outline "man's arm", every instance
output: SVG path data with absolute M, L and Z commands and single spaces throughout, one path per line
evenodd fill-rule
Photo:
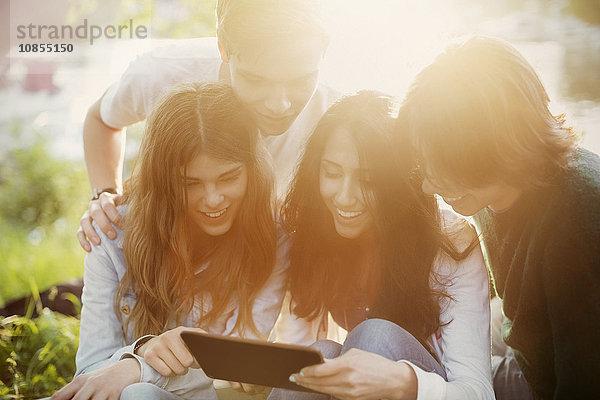
M 83 131 L 85 159 L 91 190 L 111 188 L 120 189 L 122 185 L 122 171 L 124 156 L 125 140 L 126 136 L 124 129 L 117 129 L 110 127 L 103 122 L 100 113 L 102 97 L 89 108 L 85 119 Z M 121 228 L 123 220 L 116 208 L 115 201 L 116 195 L 108 193 L 102 193 L 98 199 L 90 201 L 89 209 L 85 212 L 80 221 L 81 225 L 77 235 L 81 245 L 87 252 L 92 251 L 88 239 L 98 246 L 100 239 L 91 225 L 92 218 L 97 223 L 101 230 L 111 238 L 117 237 L 111 222 Z
M 89 108 L 84 125 L 84 144 L 85 158 L 91 189 L 121 188 L 124 153 L 125 133 L 122 128 L 145 119 L 162 96 L 178 83 L 196 81 L 213 81 L 218 79 L 218 72 L 221 64 L 213 38 L 202 38 L 190 44 L 170 45 L 142 54 L 134 59 L 118 81 L 111 85 L 102 97 Z M 103 193 L 98 199 L 90 202 L 89 208 L 81 219 L 81 227 L 78 232 L 78 238 L 82 247 L 87 251 L 91 250 L 90 241 L 98 245 L 100 239 L 90 224 L 93 219 L 99 227 L 110 238 L 114 237 L 112 223 L 121 228 L 122 221 L 115 206 L 119 199 L 118 195 Z
M 124 156 L 124 152 L 125 134 L 124 129 L 117 129 L 110 127 L 103 122 L 100 115 L 100 108 L 101 98 L 91 105 L 86 116 L 83 130 L 85 159 L 90 185 L 92 189 L 97 188 L 120 188 L 122 184 L 122 171 Z

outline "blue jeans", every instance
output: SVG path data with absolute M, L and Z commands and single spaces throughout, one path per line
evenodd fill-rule
M 173 394 L 151 383 L 135 383 L 128 386 L 121 392 L 120 400 L 142 400 L 146 399 L 151 400 L 182 400 L 179 396 Z
M 120 400 L 181 400 L 181 397 L 162 389 L 155 385 L 148 383 L 136 383 L 126 387 L 121 394 Z M 228 389 L 220 389 L 213 393 L 217 394 L 217 398 L 207 391 L 206 395 L 206 400 L 256 400 L 265 399 L 266 395 L 251 395 L 235 391 L 235 390 L 227 388 Z M 198 400 L 204 400 L 200 397 L 193 397 Z
M 125 387 L 125 388 L 121 393 L 120 400 L 182 400 L 179 396 L 173 394 L 151 383 L 135 383 Z M 49 400 L 50 398 L 39 399 L 42 400 Z
M 522 373 L 511 348 L 507 347 L 505 354 L 501 356 L 497 355 L 492 355 L 492 375 L 495 394 L 497 400 L 510 400 L 514 399 L 525 400 L 534 400 L 534 394 Z
M 495 297 L 491 300 L 492 322 L 491 326 L 492 342 L 492 375 L 494 391 L 497 400 L 530 400 L 534 399 L 533 392 L 526 381 L 514 356 L 513 350 L 502 341 L 502 325 L 505 318 L 502 312 L 502 299 Z
M 324 340 L 314 343 L 312 347 L 319 349 L 325 358 L 335 358 L 353 348 L 359 349 L 380 355 L 393 361 L 404 360 L 408 361 L 428 372 L 434 372 L 446 379 L 446 374 L 444 369 L 416 338 L 403 328 L 389 321 L 378 319 L 369 319 L 359 324 L 349 333 L 343 346 L 330 340 Z M 273 389 L 267 400 L 321 400 L 330 399 L 329 395 L 315 393 L 301 392 L 279 389 Z
M 135 383 L 125 387 L 125 388 L 121 393 L 120 400 L 181 400 L 181 398 L 151 383 Z M 50 397 L 39 399 L 40 400 L 50 400 Z

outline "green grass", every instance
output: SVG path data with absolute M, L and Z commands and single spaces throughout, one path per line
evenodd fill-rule
M 60 221 L 45 230 L 39 229 L 32 233 L 22 229 L 9 227 L 0 223 L 0 264 L 2 271 L 2 279 L 0 279 L 0 306 L 11 300 L 31 294 L 32 282 L 42 291 L 56 284 L 62 283 L 72 279 L 83 277 L 83 260 L 86 253 L 80 247 L 75 235 L 78 226 Z
M 32 281 L 41 291 L 51 286 L 82 276 L 84 252 L 79 246 L 76 235 L 80 217 L 87 206 L 89 198 L 85 170 L 82 162 L 74 162 L 52 158 L 47 149 L 48 143 L 43 134 L 39 133 L 32 136 L 32 143 L 27 147 L 13 149 L 0 155 L 0 261 L 0 306 L 13 299 L 31 294 Z
M 21 317 L 15 316 L 4 318 L 0 317 L 0 399 L 31 399 L 49 396 L 69 382 L 75 371 L 75 356 L 78 344 L 79 324 L 79 319 L 52 312 L 47 309 L 39 310 L 40 316 L 32 320 L 27 316 Z
M 14 136 L 14 143 L 29 143 L 24 147 L 0 152 L 0 308 L 11 300 L 37 293 L 53 286 L 82 276 L 85 253 L 80 247 L 75 235 L 81 215 L 88 205 L 89 189 L 82 162 L 75 163 L 55 159 L 49 155 L 46 131 L 31 132 L 30 121 L 14 120 L 4 129 Z M 19 317 L 0 317 L 0 399 L 30 399 L 48 396 L 69 382 L 75 370 L 75 355 L 78 344 L 79 320 L 46 310 L 37 318 Z M 136 21 L 145 16 L 154 22 L 166 37 L 192 37 L 214 34 L 214 0 L 210 0 L 200 7 L 193 0 L 184 0 L 183 4 L 190 12 L 187 18 L 194 23 L 183 24 L 179 21 L 163 21 L 153 16 L 151 7 L 146 5 L 140 8 L 138 2 L 127 0 L 125 5 L 135 4 L 138 15 L 118 15 L 125 21 L 133 17 Z M 143 125 L 128 129 L 129 140 L 141 137 Z M 192 31 L 173 31 L 182 27 L 191 27 Z M 120 11 L 132 9 L 122 5 Z M 31 136 L 30 144 L 25 136 Z M 129 159 L 125 165 L 132 165 Z

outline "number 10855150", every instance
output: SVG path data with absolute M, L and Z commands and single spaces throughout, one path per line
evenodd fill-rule
M 19 44 L 19 53 L 49 53 L 53 52 L 56 53 L 73 52 L 73 44 L 67 44 L 63 43 L 59 44 L 25 44 Z

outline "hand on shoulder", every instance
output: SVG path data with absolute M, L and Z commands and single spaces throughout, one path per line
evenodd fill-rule
M 102 232 L 107 235 L 109 239 L 114 239 L 118 236 L 114 228 L 113 223 L 118 229 L 123 229 L 124 223 L 124 218 L 118 211 L 117 207 L 122 195 L 104 192 L 95 200 L 90 200 L 89 209 L 85 211 L 80 221 L 80 227 L 77 233 L 77 236 L 81 246 L 85 251 L 90 252 L 92 248 L 89 241 L 93 242 L 96 245 L 101 245 L 101 240 L 93 225 L 94 221 Z

